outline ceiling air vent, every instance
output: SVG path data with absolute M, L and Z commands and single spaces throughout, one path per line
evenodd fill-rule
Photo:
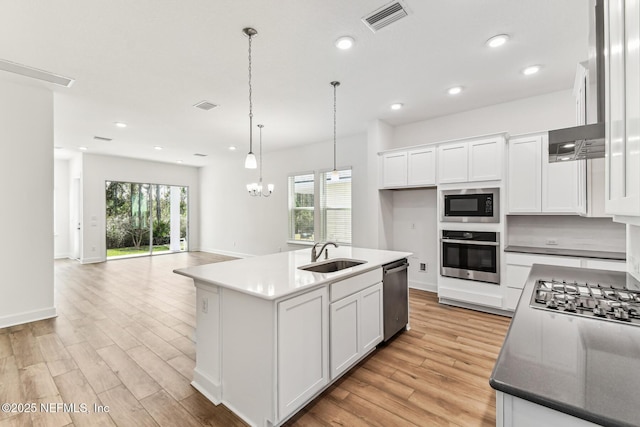
M 362 20 L 368 28 L 372 30 L 374 33 L 408 15 L 408 10 L 400 1 L 394 1 L 378 9 L 362 18 Z
M 93 139 L 97 141 L 105 142 L 109 142 L 112 141 L 112 138 L 103 137 L 99 136 L 94 136 Z
M 195 153 L 194 156 L 201 157 L 206 157 L 209 155 L 200 153 Z
M 194 105 L 194 107 L 207 111 L 212 109 L 218 107 L 218 105 L 210 102 L 208 101 L 202 101 Z

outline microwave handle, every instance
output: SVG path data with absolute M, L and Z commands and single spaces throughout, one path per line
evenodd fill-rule
M 495 246 L 499 246 L 499 242 L 482 241 L 464 240 L 456 240 L 443 238 L 440 240 L 444 243 L 448 243 L 465 244 L 474 245 Z

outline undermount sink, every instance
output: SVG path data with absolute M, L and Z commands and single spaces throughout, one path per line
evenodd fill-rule
M 327 273 L 336 272 L 344 269 L 354 267 L 366 263 L 366 261 L 362 261 L 353 259 L 336 259 L 308 265 L 304 266 L 298 268 L 303 270 L 320 273 Z

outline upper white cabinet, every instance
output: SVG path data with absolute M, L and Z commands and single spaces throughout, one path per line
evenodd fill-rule
M 464 143 L 453 143 L 440 145 L 438 148 L 438 180 L 439 184 L 464 182 L 468 181 L 468 144 Z
M 494 137 L 468 141 L 442 144 L 438 146 L 438 183 L 442 184 L 497 180 L 502 180 L 504 140 L 502 136 Z
M 436 185 L 436 148 L 433 146 L 411 150 L 407 152 L 408 171 L 407 184 L 410 186 L 431 186 Z
M 407 152 L 403 151 L 404 152 L 396 152 L 386 153 L 382 155 L 382 188 L 392 188 L 406 186 L 407 184 Z
M 410 186 L 432 186 L 436 185 L 436 150 L 435 146 L 428 146 L 405 151 L 394 151 L 381 154 L 381 162 L 382 176 L 380 188 L 400 188 Z
M 507 181 L 509 213 L 567 213 L 578 214 L 584 212 L 584 194 L 585 190 L 584 161 L 577 161 L 549 163 L 548 158 L 548 140 L 546 134 L 532 134 L 509 139 L 508 149 L 508 177 Z
M 608 53 L 605 57 L 605 135 L 606 147 L 605 173 L 606 212 L 612 214 L 633 217 L 640 216 L 640 50 L 637 43 L 640 38 L 640 0 L 605 0 L 605 49 Z

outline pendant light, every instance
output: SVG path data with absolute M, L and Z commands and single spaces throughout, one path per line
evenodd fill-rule
M 251 196 L 260 196 L 269 197 L 273 193 L 274 189 L 274 184 L 268 184 L 266 192 L 263 192 L 262 175 L 262 166 L 263 162 L 262 147 L 262 130 L 265 125 L 259 124 L 257 126 L 260 130 L 259 160 L 260 165 L 259 166 L 260 175 L 259 176 L 259 182 L 255 183 L 247 184 L 246 188 Z
M 331 181 L 335 182 L 339 181 L 339 173 L 336 167 L 336 151 L 337 147 L 336 140 L 336 90 L 340 83 L 339 81 L 333 81 L 330 83 L 333 87 L 333 92 L 334 98 L 333 111 L 334 115 L 333 126 L 333 169 L 331 173 Z
M 247 27 L 242 30 L 244 35 L 248 37 L 249 42 L 248 43 L 248 54 L 249 64 L 248 68 L 249 84 L 249 123 L 250 131 L 249 135 L 250 139 L 250 148 L 249 152 L 246 157 L 245 162 L 245 168 L 251 169 L 255 169 L 257 166 L 256 158 L 252 150 L 252 135 L 253 129 L 252 120 L 253 116 L 252 109 L 252 86 L 251 82 L 252 72 L 252 41 L 253 37 L 257 36 L 257 32 L 254 28 Z

